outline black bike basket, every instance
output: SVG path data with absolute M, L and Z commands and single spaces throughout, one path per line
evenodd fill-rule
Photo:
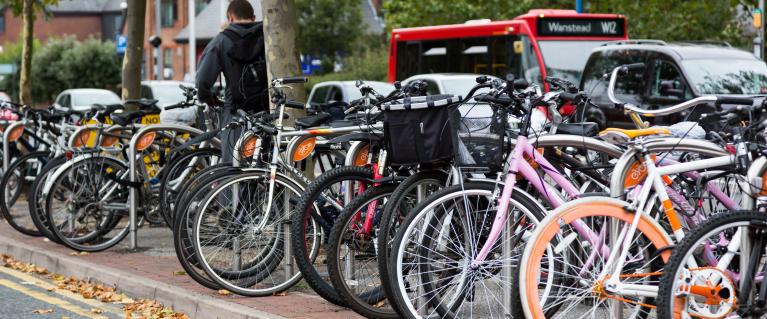
M 460 101 L 460 97 L 451 95 L 431 95 L 433 96 L 414 97 L 406 98 L 382 104 L 381 108 L 384 114 L 384 135 L 388 161 L 393 165 L 407 165 L 431 163 L 440 160 L 452 158 L 453 154 L 449 121 L 451 106 Z
M 507 153 L 504 137 L 507 127 L 508 115 L 505 109 L 485 103 L 465 103 L 451 108 L 450 118 L 452 143 L 455 154 L 455 164 L 460 167 L 488 168 L 492 173 L 502 171 Z

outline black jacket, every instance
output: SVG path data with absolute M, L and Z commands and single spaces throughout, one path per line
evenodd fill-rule
M 198 100 L 205 102 L 210 102 L 213 96 L 211 90 L 217 81 L 219 74 L 223 72 L 225 78 L 227 83 L 232 83 L 230 77 L 233 67 L 233 61 L 227 56 L 227 52 L 232 48 L 233 44 L 231 40 L 223 34 L 219 32 L 210 42 L 206 47 L 202 55 L 196 76 L 196 86 L 198 90 Z M 244 35 L 249 33 L 260 32 L 263 27 L 263 22 L 255 22 L 244 24 L 240 23 L 230 24 L 227 29 L 231 29 L 241 35 Z M 226 85 L 225 98 L 224 102 L 227 106 L 231 105 L 232 97 L 230 90 L 230 86 Z

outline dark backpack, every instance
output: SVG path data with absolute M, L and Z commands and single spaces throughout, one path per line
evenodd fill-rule
M 268 109 L 268 82 L 265 55 L 265 46 L 262 28 L 257 32 L 252 32 L 242 36 L 233 30 L 225 29 L 222 33 L 234 43 L 232 47 L 226 55 L 231 59 L 232 66 L 232 74 L 228 74 L 227 84 L 230 88 L 232 96 L 232 102 L 235 107 L 247 111 L 257 112 Z

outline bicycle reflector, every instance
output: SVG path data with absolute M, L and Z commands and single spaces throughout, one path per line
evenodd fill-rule
M 354 156 L 354 160 L 353 165 L 356 166 L 364 166 L 368 164 L 370 145 L 368 144 L 359 149 L 359 150 Z
M 87 145 L 89 140 L 90 139 L 92 130 L 88 129 L 83 129 L 76 135 L 74 137 L 73 144 L 72 142 L 73 147 L 82 147 Z
M 119 140 L 118 136 L 104 135 L 101 142 L 101 146 L 104 147 L 111 147 L 115 145 Z M 115 130 L 110 132 L 108 133 L 110 134 L 115 135 L 119 135 L 123 132 L 120 130 Z
M 258 140 L 256 136 L 251 136 L 244 142 L 241 148 L 241 154 L 243 159 L 252 157 L 255 151 L 257 143 L 257 139 Z
M 311 154 L 314 149 L 316 145 L 316 137 L 310 137 L 300 142 L 296 147 L 293 153 L 292 157 L 294 162 L 302 161 L 307 158 Z
M 141 151 L 143 151 L 149 147 L 153 142 L 156 136 L 156 132 L 149 132 L 144 134 L 139 138 L 137 143 L 136 144 L 136 150 Z
M 7 133 L 9 134 L 8 139 L 9 142 L 14 142 L 18 140 L 21 136 L 22 135 L 24 130 L 24 126 L 23 125 L 15 127 L 11 132 Z

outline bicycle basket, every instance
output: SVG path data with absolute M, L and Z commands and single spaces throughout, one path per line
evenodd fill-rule
M 505 109 L 484 103 L 464 103 L 452 109 L 450 118 L 452 139 L 456 165 L 462 167 L 480 167 L 487 168 L 492 172 L 502 171 L 505 160 L 506 150 L 504 138 L 508 120 L 508 115 Z
M 382 104 L 381 108 L 384 114 L 384 141 L 389 163 L 393 165 L 407 165 L 431 163 L 439 160 L 451 158 L 453 154 L 452 142 L 450 143 L 449 113 L 452 105 L 460 101 L 460 97 L 451 95 L 431 95 L 433 96 L 411 97 Z

